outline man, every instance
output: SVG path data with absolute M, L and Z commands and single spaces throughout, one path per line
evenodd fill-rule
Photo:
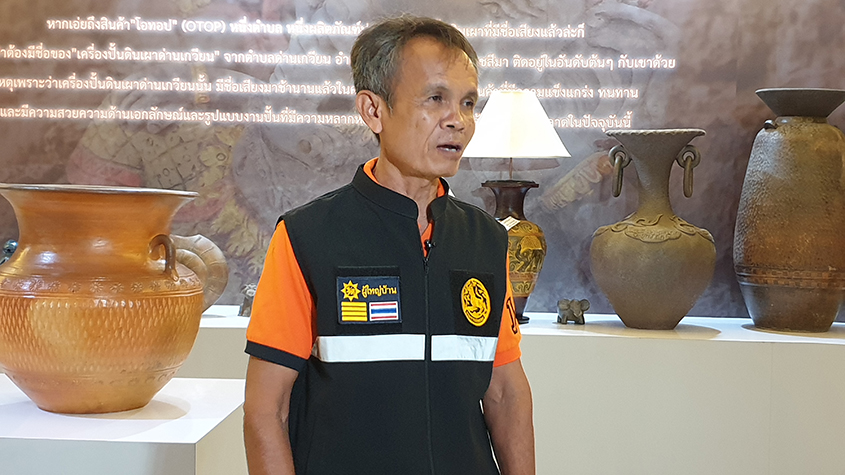
M 376 24 L 360 34 L 351 54 L 357 110 L 380 141 L 380 155 L 360 168 L 351 183 L 283 216 L 273 237 L 254 303 L 246 351 L 251 355 L 246 382 L 245 440 L 250 473 L 310 475 L 379 474 L 420 475 L 534 474 L 534 446 L 530 389 L 519 359 L 519 337 L 507 275 L 507 237 L 503 227 L 481 210 L 451 198 L 442 177 L 456 174 L 462 151 L 474 133 L 474 108 L 477 98 L 477 56 L 467 41 L 454 27 L 431 19 L 403 17 Z

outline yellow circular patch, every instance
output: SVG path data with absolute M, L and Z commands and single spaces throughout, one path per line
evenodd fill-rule
M 461 296 L 461 301 L 463 312 L 470 323 L 475 326 L 479 327 L 485 324 L 489 317 L 490 313 L 490 300 L 489 295 L 482 282 L 475 278 L 471 278 L 463 285 Z

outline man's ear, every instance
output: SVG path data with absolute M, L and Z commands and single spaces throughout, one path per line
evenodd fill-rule
M 382 120 L 388 109 L 385 101 L 378 95 L 371 91 L 363 90 L 357 93 L 355 102 L 357 110 L 366 124 L 374 134 L 380 134 L 383 129 Z

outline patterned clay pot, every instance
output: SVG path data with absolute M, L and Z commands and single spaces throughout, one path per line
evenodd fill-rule
M 668 129 L 664 130 L 611 130 L 606 133 L 622 143 L 608 152 L 615 169 L 613 195 L 618 196 L 621 191 L 622 169 L 632 160 L 637 170 L 639 206 L 635 212 L 616 224 L 601 227 L 595 232 L 591 246 L 591 270 L 596 281 L 625 325 L 632 328 L 649 329 L 673 329 L 692 307 L 712 279 L 716 256 L 713 236 L 706 230 L 689 224 L 673 213 L 668 194 L 668 182 L 672 166 L 676 161 L 685 168 L 684 192 L 687 197 L 692 195 L 692 171 L 701 159 L 696 148 L 688 144 L 694 137 L 705 134 L 702 129 Z
M 837 128 L 828 124 L 825 118 L 845 100 L 845 91 L 822 89 L 761 89 L 756 93 L 778 117 L 774 120 L 769 120 L 755 138 L 742 190 L 735 231 L 734 256 L 735 270 L 748 311 L 757 327 L 782 331 L 823 332 L 828 330 L 843 306 L 845 299 L 845 135 Z
M 504 224 L 508 230 L 509 275 L 514 299 L 515 314 L 519 323 L 527 323 L 530 319 L 523 314 L 529 296 L 533 291 L 547 251 L 545 236 L 540 227 L 526 218 L 524 214 L 524 200 L 528 190 L 540 186 L 532 181 L 508 180 L 490 180 L 481 185 L 493 190 L 496 200 L 496 210 L 493 216 Z
M 10 260 L 0 267 L 0 364 L 13 382 L 43 410 L 64 413 L 97 413 L 121 411 L 144 406 L 174 375 L 189 354 L 197 334 L 203 306 L 203 282 L 194 272 L 177 261 L 177 254 L 200 259 L 210 293 L 222 293 L 219 280 L 221 255 L 212 252 L 214 259 L 176 248 L 169 234 L 171 220 L 177 209 L 197 193 L 133 188 L 114 188 L 65 185 L 0 185 L 0 193 L 12 204 L 19 224 L 19 247 Z M 197 237 L 181 239 L 196 243 Z

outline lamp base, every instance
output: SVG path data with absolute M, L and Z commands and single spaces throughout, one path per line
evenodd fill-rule
M 528 297 L 514 297 L 515 313 L 516 319 L 519 324 L 524 324 L 529 323 L 530 318 L 524 315 L 524 310 L 527 303 Z
M 510 265 L 509 274 L 514 299 L 516 319 L 521 324 L 528 323 L 530 319 L 523 314 L 528 297 L 533 290 L 539 273 L 542 267 L 547 248 L 543 232 L 537 225 L 526 218 L 523 209 L 524 199 L 529 189 L 539 187 L 538 183 L 531 181 L 505 180 L 486 181 L 481 185 L 492 190 L 496 199 L 496 210 L 494 218 L 501 220 L 509 217 L 519 221 L 508 229 L 508 256 Z

